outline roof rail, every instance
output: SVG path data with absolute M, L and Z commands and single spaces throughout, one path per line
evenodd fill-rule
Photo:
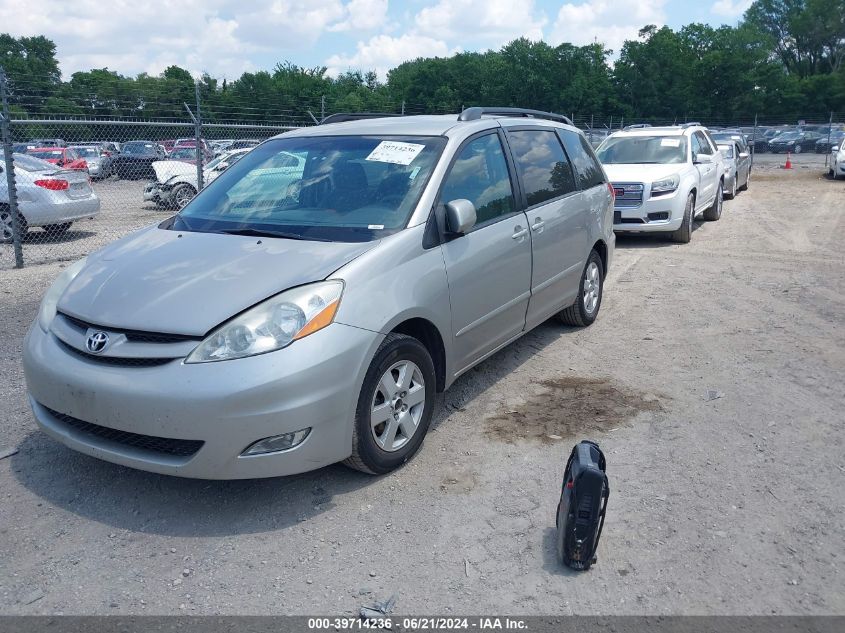
M 637 124 L 632 124 L 628 125 L 623 128 L 625 130 L 630 130 L 637 129 L 648 128 L 652 127 L 651 124 L 645 123 L 635 123 Z
M 691 127 L 694 126 L 699 126 L 703 125 L 699 122 L 686 122 L 688 123 L 681 124 L 680 127 L 685 128 Z
M 358 112 L 360 113 L 337 113 L 329 115 L 319 121 L 319 125 L 367 119 L 404 116 L 396 113 Z
M 565 116 L 548 112 L 524 108 L 502 107 L 471 107 L 463 110 L 459 116 L 457 121 L 472 121 L 480 119 L 484 115 L 522 117 L 542 119 L 560 122 L 573 126 L 572 120 Z

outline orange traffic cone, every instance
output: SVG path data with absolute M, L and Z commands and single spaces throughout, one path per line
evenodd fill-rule
M 784 164 L 784 169 L 792 169 L 792 164 L 790 158 L 790 154 L 791 153 L 787 152 L 787 156 L 785 166 Z

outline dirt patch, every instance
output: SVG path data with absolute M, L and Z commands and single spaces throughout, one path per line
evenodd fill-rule
M 519 405 L 506 407 L 502 413 L 489 417 L 486 421 L 486 434 L 493 439 L 508 443 L 523 440 L 534 440 L 547 443 L 571 439 L 576 436 L 586 436 L 622 426 L 642 411 L 656 412 L 664 410 L 660 400 L 655 394 L 636 392 L 605 378 L 566 377 L 535 383 L 543 389 Z

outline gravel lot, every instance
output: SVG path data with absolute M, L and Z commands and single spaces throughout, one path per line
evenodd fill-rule
M 21 338 L 36 312 L 39 299 L 61 263 L 0 271 L 0 449 L 18 447 L 20 452 L 0 462 L 0 614 L 275 614 L 354 613 L 359 606 L 398 593 L 397 613 L 632 614 L 845 614 L 845 451 L 843 446 L 845 399 L 845 254 L 845 184 L 821 177 L 823 156 L 801 155 L 791 173 L 776 169 L 785 157 L 759 156 L 750 191 L 727 203 L 721 222 L 699 223 L 690 245 L 677 245 L 655 238 L 620 238 L 599 321 L 584 331 L 547 323 L 463 376 L 441 400 L 432 431 L 418 457 L 394 475 L 374 479 L 337 466 L 295 477 L 237 482 L 192 481 L 138 472 L 74 453 L 38 432 L 26 404 L 20 359 Z M 586 436 L 599 440 L 607 453 L 612 493 L 597 565 L 587 573 L 566 572 L 554 559 L 554 515 L 565 460 L 573 443 Z M 107 227 L 145 224 L 163 213 L 129 206 L 123 195 L 104 205 L 103 214 L 64 241 L 70 258 L 91 250 Z M 126 192 L 126 183 L 107 182 L 96 188 Z

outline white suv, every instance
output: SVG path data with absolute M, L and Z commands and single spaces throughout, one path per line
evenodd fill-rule
M 691 239 L 693 218 L 701 211 L 705 220 L 717 220 L 721 217 L 723 199 L 724 159 L 706 129 L 695 123 L 682 126 L 662 127 L 639 127 L 614 133 L 602 143 L 597 152 L 615 192 L 614 232 L 670 232 L 674 241 L 686 243 Z

